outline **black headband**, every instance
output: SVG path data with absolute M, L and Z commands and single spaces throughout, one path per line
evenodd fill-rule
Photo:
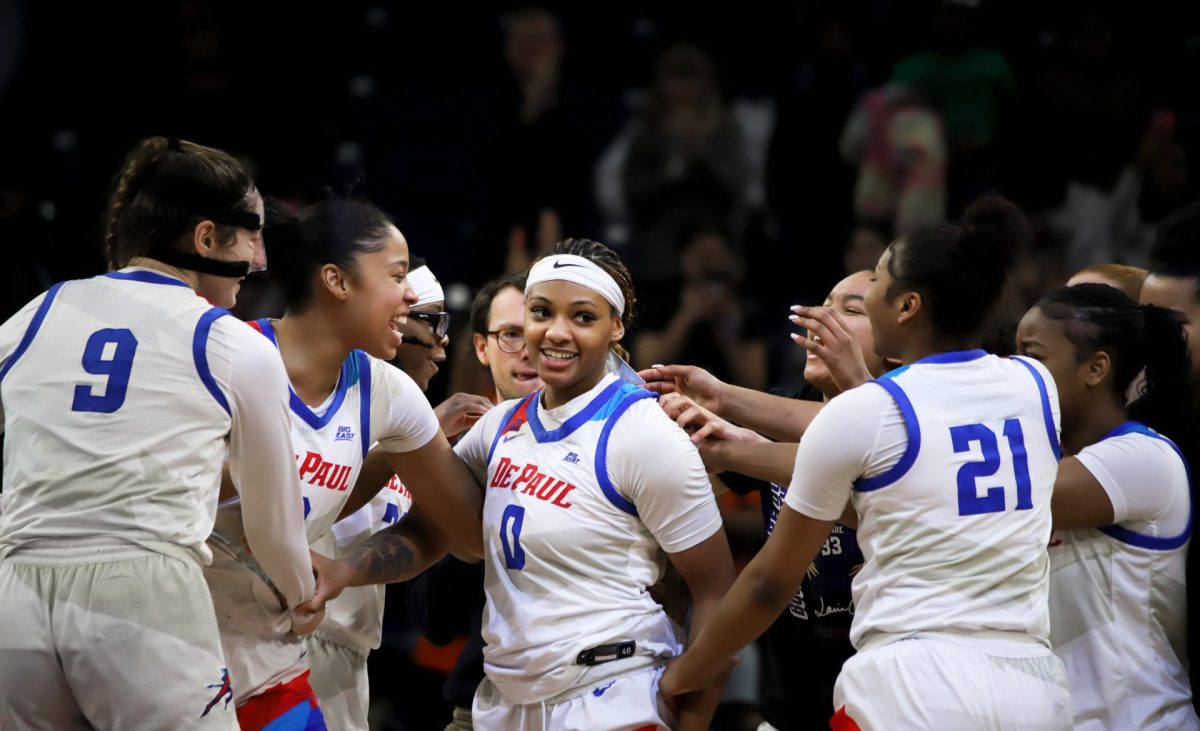
M 194 253 L 188 253 L 169 247 L 163 247 L 152 251 L 149 255 L 153 258 L 166 264 L 187 270 L 225 277 L 240 279 L 247 276 L 251 266 L 250 262 L 237 260 L 233 261 L 227 261 L 204 257 Z

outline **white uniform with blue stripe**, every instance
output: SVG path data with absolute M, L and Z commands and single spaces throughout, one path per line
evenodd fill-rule
M 368 731 L 370 690 L 367 662 L 369 652 L 380 647 L 386 595 L 385 585 L 347 587 L 338 597 L 326 604 L 326 616 L 317 631 L 305 637 L 311 671 L 310 682 L 329 727 L 346 731 Z M 344 558 L 376 533 L 399 522 L 407 513 L 412 504 L 411 494 L 394 475 L 384 488 L 361 509 L 334 524 L 313 546 L 313 550 L 323 555 Z
M 802 514 L 822 520 L 836 520 L 849 499 L 859 516 L 858 540 L 866 563 L 852 584 L 856 610 L 851 639 L 860 653 L 843 667 L 834 699 L 863 728 L 1068 728 L 1069 711 L 1061 665 L 1049 650 L 1047 545 L 1051 528 L 1050 500 L 1059 458 L 1057 391 L 1045 367 L 1024 358 L 998 358 L 977 350 L 934 355 L 837 397 L 821 411 L 801 441 L 786 504 Z
M 1110 729 L 1141 729 L 1182 730 L 1200 728 L 1191 700 L 1192 692 L 1186 668 L 1186 564 L 1192 513 L 1187 464 L 1173 443 L 1138 422 L 1128 422 L 1076 455 L 1107 493 L 1114 508 L 1114 524 L 1096 529 L 1058 531 L 1052 537 L 1049 553 L 1052 567 L 1050 595 L 1051 640 L 1068 673 L 1076 729 L 1083 731 Z
M 482 622 L 489 705 L 559 703 L 584 693 L 604 679 L 653 668 L 680 651 L 677 629 L 646 590 L 662 577 L 666 552 L 689 550 L 717 532 L 722 524 L 704 468 L 690 439 L 660 410 L 651 393 L 607 376 L 590 391 L 551 411 L 540 406 L 540 392 L 493 408 L 455 447 L 485 487 L 484 526 L 486 606 Z M 633 657 L 591 667 L 575 663 L 581 650 L 624 641 L 637 642 Z M 479 708 L 483 685 L 476 699 L 475 725 L 494 729 L 517 720 L 488 721 L 489 708 Z M 602 690 L 594 696 L 607 702 L 621 695 Z
M 396 367 L 355 350 L 343 362 L 336 387 L 323 404 L 310 408 L 288 387 L 295 464 L 300 480 L 308 544 L 314 544 L 331 528 L 351 492 L 369 446 L 376 440 L 389 452 L 405 452 L 425 446 L 440 429 L 429 403 L 413 380 Z M 238 704 L 274 685 L 289 681 L 306 670 L 304 642 L 290 633 L 291 615 L 280 610 L 271 586 L 260 575 L 255 558 L 246 551 L 241 540 L 243 525 L 239 501 L 235 499 L 221 505 L 210 544 L 215 562 L 205 571 L 214 600 Z M 258 320 L 253 325 L 274 344 L 274 330 L 269 320 Z
M 29 727 L 178 728 L 236 726 L 215 620 L 199 566 L 212 558 L 204 542 L 213 526 L 222 463 L 228 454 L 234 479 L 242 483 L 247 474 L 270 476 L 270 482 L 246 494 L 247 503 L 260 519 L 250 538 L 290 606 L 310 597 L 314 585 L 300 528 L 299 488 L 291 461 L 284 389 L 287 377 L 277 357 L 259 335 L 197 295 L 184 281 L 149 269 L 131 268 L 99 277 L 57 285 L 0 327 L 0 374 L 6 433 L 0 543 L 0 596 L 4 597 L 4 621 L 0 623 L 0 727 L 16 729 Z

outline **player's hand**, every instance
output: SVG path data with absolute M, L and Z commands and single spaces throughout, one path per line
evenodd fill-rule
M 443 433 L 448 437 L 452 437 L 470 428 L 476 421 L 490 410 L 493 406 L 491 401 L 482 396 L 460 392 L 451 396 L 434 408 L 434 412 L 437 417 Z
M 862 350 L 840 314 L 833 308 L 792 306 L 793 314 L 789 318 L 793 323 L 807 330 L 807 336 L 794 333 L 790 336 L 795 343 L 820 358 L 828 370 L 836 386 L 843 391 L 859 386 L 872 378 L 866 364 Z
M 316 630 L 325 617 L 325 613 L 323 609 L 313 613 L 300 613 L 299 608 L 291 614 L 292 632 L 298 636 L 310 634 Z
M 694 366 L 680 365 L 655 365 L 650 368 L 640 371 L 638 375 L 646 381 L 645 388 L 655 393 L 662 394 L 679 393 L 692 399 L 698 404 L 719 415 L 721 411 L 723 390 L 727 385 L 705 370 Z
M 298 606 L 294 611 L 299 614 L 313 614 L 323 612 L 326 603 L 339 595 L 348 585 L 352 575 L 352 569 L 343 562 L 328 558 L 316 552 L 310 552 L 316 579 L 316 589 L 313 597 L 308 601 Z
M 708 439 L 740 441 L 764 441 L 763 437 L 750 430 L 739 427 L 719 417 L 682 394 L 676 392 L 660 396 L 659 402 L 665 413 L 691 435 L 693 443 L 699 444 Z
M 659 689 L 667 700 L 672 698 L 677 707 L 681 696 L 704 690 L 723 680 L 741 660 L 735 656 L 722 663 L 715 663 L 709 668 L 698 668 L 686 651 L 682 656 L 669 660 L 662 676 L 659 681 Z M 668 700 L 669 706 L 673 700 Z

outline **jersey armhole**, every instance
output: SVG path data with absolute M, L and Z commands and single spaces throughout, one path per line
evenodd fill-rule
M 1037 368 L 1020 356 L 1010 356 L 1011 360 L 1018 363 L 1028 370 L 1035 382 L 1039 392 L 1047 434 L 1051 448 L 1057 460 L 1062 460 L 1062 452 L 1054 422 L 1052 409 L 1050 403 L 1047 387 L 1043 377 Z
M 636 506 L 619 492 L 612 483 L 607 471 L 607 452 L 609 439 L 613 428 L 622 415 L 634 404 L 646 398 L 654 398 L 655 394 L 643 389 L 637 389 L 619 403 L 607 419 L 599 437 L 595 457 L 595 471 L 598 484 L 606 497 L 615 507 L 634 517 L 638 517 L 638 512 Z
M 364 351 L 355 351 L 359 372 L 360 394 L 360 439 L 362 455 L 365 459 L 372 443 L 370 426 L 371 408 L 371 359 Z
M 889 486 L 905 475 L 915 462 L 920 450 L 921 438 L 920 426 L 911 403 L 903 389 L 890 377 L 884 377 L 870 382 L 882 387 L 891 397 L 899 409 L 905 424 L 907 439 L 905 450 L 896 464 L 882 473 L 871 477 L 862 477 L 855 481 L 853 489 L 859 492 L 869 492 Z
M 217 402 L 227 414 L 231 415 L 231 410 L 226 396 L 221 390 L 210 370 L 207 357 L 207 346 L 212 326 L 215 321 L 231 313 L 219 307 L 213 307 L 204 313 L 200 318 L 197 324 L 193 339 L 193 355 L 199 378 Z
M 12 367 L 29 347 L 41 326 L 57 294 L 65 282 L 60 282 L 53 285 L 46 293 L 30 321 L 19 343 L 0 371 L 0 383 Z

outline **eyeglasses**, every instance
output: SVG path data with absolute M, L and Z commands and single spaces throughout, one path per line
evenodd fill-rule
M 450 319 L 450 313 L 444 311 L 435 313 L 431 313 L 414 311 L 410 311 L 408 316 L 419 321 L 423 322 L 431 328 L 438 339 L 444 338 L 448 331 Z
M 488 331 L 487 335 L 496 337 L 498 345 L 502 352 L 513 354 L 519 353 L 526 345 L 524 333 L 522 331 L 513 329 L 505 329 L 494 331 Z

